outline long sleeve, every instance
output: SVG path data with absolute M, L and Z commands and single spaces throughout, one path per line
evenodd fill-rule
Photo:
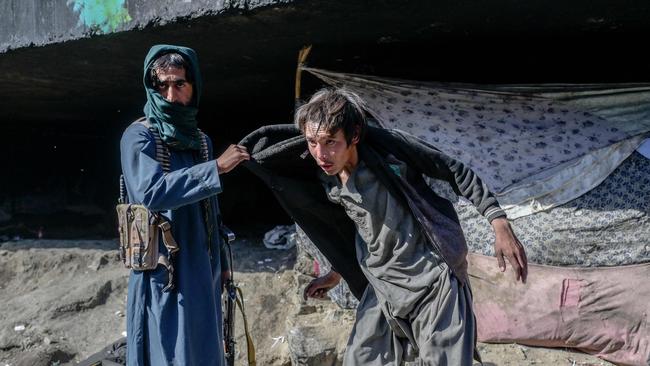
M 222 189 L 217 168 L 216 162 L 212 160 L 185 168 L 173 170 L 167 174 L 163 174 L 162 166 L 155 160 L 155 141 L 151 133 L 145 126 L 138 124 L 132 124 L 124 133 L 121 140 L 121 164 L 127 190 L 131 202 L 141 204 L 154 211 L 163 211 L 173 209 L 196 202 L 215 194 L 220 193 Z
M 406 150 L 401 153 L 406 153 L 416 168 L 424 174 L 430 177 L 447 181 L 457 194 L 471 201 L 481 215 L 491 222 L 494 218 L 506 216 L 505 212 L 501 208 L 496 198 L 475 172 L 463 163 L 444 154 L 428 143 L 415 137 L 399 131 L 391 131 L 391 135 L 404 142 L 396 145 L 400 145 Z

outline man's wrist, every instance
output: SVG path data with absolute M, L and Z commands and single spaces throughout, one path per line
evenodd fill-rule
M 330 280 L 338 282 L 341 278 L 341 275 L 337 272 L 333 270 L 327 274 L 327 276 Z
M 506 218 L 507 218 L 506 212 L 497 205 L 499 204 L 495 204 L 487 209 L 483 212 L 483 216 L 491 223 L 494 220 L 501 217 Z
M 510 229 L 510 225 L 506 217 L 505 216 L 501 216 L 494 219 L 490 222 L 493 228 L 497 233 L 500 232 L 504 230 L 508 230 Z

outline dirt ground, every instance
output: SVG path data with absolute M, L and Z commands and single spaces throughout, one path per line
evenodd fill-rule
M 0 243 L 0 301 L 3 310 L 0 314 L 0 366 L 56 366 L 73 365 L 125 335 L 125 308 L 128 273 L 117 260 L 116 240 L 24 240 Z M 247 317 L 257 351 L 257 365 L 290 365 L 289 339 L 298 333 L 313 342 L 329 342 L 336 345 L 336 355 L 340 358 L 355 312 L 341 310 L 329 301 L 310 300 L 304 303 L 300 298 L 301 286 L 309 279 L 293 270 L 296 257 L 294 250 L 277 250 L 264 248 L 260 233 L 241 236 L 235 243 L 235 278 L 245 294 Z M 479 348 L 486 365 L 583 365 L 612 365 L 595 357 L 566 350 L 538 348 L 513 344 L 500 345 L 480 344 Z M 237 318 L 239 350 L 244 348 L 242 318 Z M 245 365 L 244 351 L 238 356 L 238 364 Z

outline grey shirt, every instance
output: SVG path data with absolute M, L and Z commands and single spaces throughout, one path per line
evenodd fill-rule
M 344 186 L 337 176 L 321 175 L 321 179 L 330 200 L 343 206 L 347 214 L 354 222 L 357 229 L 356 246 L 357 258 L 362 270 L 375 291 L 380 302 L 384 302 L 393 317 L 406 318 L 429 291 L 446 268 L 446 264 L 428 242 L 421 228 L 410 211 L 402 206 L 389 192 L 361 160 Z M 403 169 L 406 167 L 394 166 L 395 169 Z

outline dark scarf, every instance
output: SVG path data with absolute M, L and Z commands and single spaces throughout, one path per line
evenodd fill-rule
M 202 81 L 198 65 L 198 59 L 194 50 L 185 47 L 169 45 L 155 45 L 150 50 L 145 59 L 144 66 L 144 76 L 143 80 L 147 98 L 147 102 L 144 107 L 145 116 L 158 130 L 162 140 L 170 147 L 180 150 L 200 150 L 201 142 L 196 118 L 202 86 Z M 189 70 L 185 70 L 187 74 L 191 73 L 194 77 L 193 88 L 193 97 L 191 102 L 188 106 L 184 106 L 167 102 L 153 86 L 149 77 L 151 65 L 161 55 L 173 52 L 182 55 L 189 64 Z

